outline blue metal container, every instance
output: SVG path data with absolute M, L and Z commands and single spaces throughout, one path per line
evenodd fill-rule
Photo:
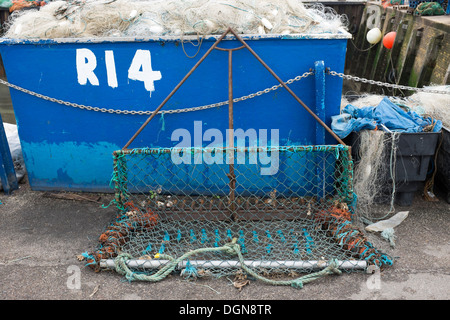
M 10 90 L 30 185 L 33 190 L 62 190 L 104 192 L 112 192 L 109 185 L 112 171 L 112 152 L 122 148 L 147 118 L 149 114 L 116 114 L 115 110 L 150 111 L 156 109 L 205 52 L 211 47 L 218 37 L 210 36 L 199 42 L 197 37 L 133 39 L 126 38 L 90 39 L 32 40 L 0 39 L 0 50 L 9 82 L 40 94 L 79 105 L 63 105 L 39 96 L 32 95 L 14 89 Z M 323 61 L 324 68 L 343 73 L 348 33 L 284 36 L 279 35 L 241 36 L 244 40 L 280 78 L 286 81 L 314 69 L 317 61 Z M 234 103 L 234 129 L 257 129 L 278 129 L 280 145 L 336 144 L 336 140 L 321 128 L 310 114 L 282 87 L 251 99 Z M 202 140 L 202 133 L 211 128 L 224 132 L 228 127 L 228 106 L 199 111 L 158 114 L 129 147 L 174 147 L 180 142 L 171 135 L 177 129 L 185 129 L 192 134 L 192 146 L 207 145 L 211 142 Z M 228 100 L 228 53 L 214 49 L 175 94 L 165 105 L 162 111 L 202 106 Z M 304 78 L 289 85 L 298 97 L 329 126 L 331 122 L 331 116 L 339 113 L 342 87 L 342 79 L 321 74 Z M 278 85 L 278 81 L 245 49 L 233 52 L 233 97 L 238 98 Z M 225 48 L 239 47 L 240 42 L 228 35 L 218 46 Z M 200 121 L 202 131 L 199 138 L 194 129 L 194 121 Z M 87 110 L 84 106 L 106 109 L 110 112 Z M 324 141 L 319 137 L 325 135 Z

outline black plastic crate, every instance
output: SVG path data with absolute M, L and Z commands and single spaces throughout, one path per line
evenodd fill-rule
M 437 170 L 435 178 L 436 185 L 438 185 L 440 189 L 445 193 L 446 201 L 450 204 L 450 129 L 444 127 L 442 130 L 442 142 L 437 152 Z
M 395 171 L 394 175 L 395 179 L 395 203 L 401 206 L 411 206 L 416 192 L 423 189 L 427 178 L 432 167 L 437 145 L 441 133 L 425 132 L 419 133 L 400 133 L 397 143 L 396 148 Z M 380 187 L 380 194 L 385 195 L 380 197 L 377 201 L 381 203 L 389 201 L 393 190 L 391 177 L 389 176 L 378 178 L 381 180 L 376 182 Z M 360 134 L 353 132 L 343 141 L 352 146 L 352 155 L 356 165 L 359 160 L 359 154 Z M 386 166 L 390 165 L 390 151 L 392 148 L 391 142 L 385 145 L 385 160 Z

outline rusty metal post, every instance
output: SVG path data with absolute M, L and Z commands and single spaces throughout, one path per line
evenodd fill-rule
M 228 108 L 229 116 L 229 127 L 228 138 L 229 142 L 228 149 L 229 171 L 228 177 L 230 181 L 229 183 L 230 187 L 230 193 L 229 195 L 230 199 L 231 211 L 231 215 L 233 222 L 236 218 L 235 190 L 236 188 L 236 176 L 234 170 L 234 130 L 233 107 L 233 85 L 232 62 L 232 58 L 233 50 L 228 50 L 228 100 L 229 104 Z
M 234 151 L 234 128 L 233 105 L 233 75 L 232 68 L 233 64 L 232 57 L 233 52 L 244 48 L 244 46 L 240 46 L 240 47 L 228 49 L 217 47 L 215 49 L 228 52 L 228 113 L 229 117 L 228 136 L 228 149 L 226 153 L 227 158 L 229 166 L 229 172 L 227 175 L 230 181 L 229 182 L 230 191 L 229 192 L 229 201 L 231 214 L 231 218 L 234 222 L 237 218 L 236 213 L 235 190 L 236 190 L 236 177 L 234 169 Z

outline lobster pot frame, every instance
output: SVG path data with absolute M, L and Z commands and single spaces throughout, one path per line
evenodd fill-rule
M 113 268 L 130 278 L 147 280 L 161 271 L 188 273 L 195 277 L 209 275 L 221 276 L 232 274 L 242 269 L 255 276 L 297 272 L 312 273 L 331 265 L 337 270 L 363 270 L 370 264 L 381 266 L 390 262 L 389 257 L 377 251 L 352 223 L 354 197 L 352 189 L 352 163 L 349 147 L 340 145 L 326 146 L 281 146 L 262 148 L 147 148 L 115 151 L 114 156 L 114 172 L 112 180 L 115 187 L 115 203 L 118 209 L 118 216 L 100 237 L 100 246 L 94 253 L 86 254 L 89 264 L 98 269 Z
M 332 131 L 233 30 L 229 28 L 185 76 L 126 144 L 122 149 L 114 152 L 114 168 L 112 180 L 115 190 L 114 202 L 118 209 L 117 217 L 99 238 L 100 246 L 93 252 L 84 254 L 88 265 L 95 269 L 112 268 L 130 280 L 159 281 L 174 271 L 185 277 L 221 276 L 240 273 L 277 285 L 289 284 L 300 289 L 304 283 L 324 275 L 349 270 L 361 270 L 370 265 L 382 266 L 393 262 L 389 257 L 378 251 L 352 223 L 355 200 L 353 192 L 353 166 L 350 149 Z M 209 54 L 214 49 L 228 52 L 228 135 L 227 146 L 176 148 L 127 148 Z M 257 142 L 256 146 L 240 147 L 231 135 L 234 128 L 233 101 L 233 52 L 243 49 L 247 49 L 292 96 L 324 129 L 317 131 L 316 145 L 310 146 L 264 144 L 265 138 Z M 229 32 L 243 45 L 234 49 L 217 46 Z M 300 273 L 308 273 L 300 278 L 283 281 L 274 280 L 272 276 L 280 274 L 290 275 Z M 323 146 L 325 130 L 329 132 L 340 144 Z M 317 80 L 320 84 L 324 71 L 323 62 L 316 65 Z

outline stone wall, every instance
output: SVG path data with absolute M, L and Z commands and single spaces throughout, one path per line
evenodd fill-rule
M 413 15 L 406 10 L 400 10 L 392 7 L 384 8 L 380 4 L 368 2 L 363 9 L 360 25 L 352 40 L 348 44 L 345 73 L 369 79 L 415 87 L 421 87 L 431 85 L 443 85 L 450 84 L 450 15 L 422 17 Z M 379 44 L 371 45 L 366 39 L 367 32 L 374 27 L 378 27 L 384 35 L 391 31 L 397 32 L 394 46 L 390 49 L 385 48 L 380 40 Z M 399 95 L 398 91 L 374 86 L 369 84 L 352 84 L 352 89 L 359 92 L 376 93 L 391 95 Z

